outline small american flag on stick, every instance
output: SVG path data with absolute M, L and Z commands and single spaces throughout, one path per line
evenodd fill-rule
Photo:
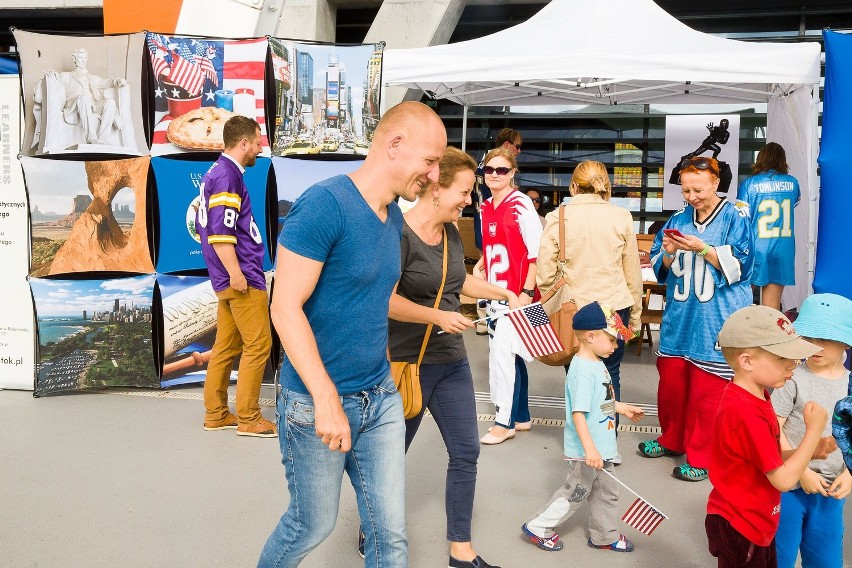
M 506 313 L 532 357 L 539 357 L 564 350 L 564 347 L 552 327 L 550 321 L 541 304 L 538 302 L 513 310 Z
M 628 509 L 622 518 L 622 521 L 646 535 L 651 535 L 660 523 L 667 517 L 639 496 Z
M 602 469 L 603 473 L 607 474 L 620 485 L 638 497 L 631 505 L 623 516 L 622 521 L 646 535 L 651 535 L 663 520 L 670 518 L 661 512 L 611 473 L 605 469 Z M 566 461 L 579 462 L 584 462 L 586 458 L 562 458 Z

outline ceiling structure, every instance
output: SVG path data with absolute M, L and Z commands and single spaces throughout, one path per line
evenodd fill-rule
M 848 0 L 732 0 L 705 0 L 699 3 L 689 0 L 655 0 L 659 6 L 683 22 L 699 31 L 744 39 L 762 39 L 774 41 L 793 41 L 807 34 L 809 40 L 821 40 L 818 33 L 824 28 L 839 30 L 852 30 L 852 1 Z M 20 1 L 8 0 L 0 10 L 0 50 L 8 50 L 14 43 L 8 28 L 12 26 L 28 30 L 101 34 L 103 29 L 102 9 L 98 1 L 53 2 L 62 6 L 48 9 L 49 2 Z M 450 43 L 481 37 L 525 21 L 548 3 L 540 0 L 468 0 Z M 363 40 L 381 4 L 381 0 L 337 0 L 337 43 L 357 43 Z M 568 22 L 564 28 L 569 34 L 574 26 L 581 26 L 583 22 Z

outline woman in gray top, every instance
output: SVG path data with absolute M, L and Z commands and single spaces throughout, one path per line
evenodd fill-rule
M 467 274 L 461 237 L 455 225 L 463 208 L 470 205 L 476 164 L 472 158 L 458 149 L 448 147 L 441 161 L 439 181 L 421 195 L 416 205 L 405 214 L 401 247 L 402 272 L 396 291 L 390 302 L 389 348 L 391 360 L 417 362 L 427 323 L 434 324 L 420 369 L 423 409 L 429 409 L 440 431 L 449 455 L 446 486 L 447 537 L 450 543 L 449 567 L 454 568 L 495 568 L 477 555 L 471 543 L 471 521 L 480 444 L 472 378 L 461 332 L 474 326 L 472 322 L 458 312 L 461 293 L 473 297 L 508 301 L 510 308 L 519 307 L 518 297 L 514 293 Z M 449 247 L 446 281 L 438 310 L 434 306 L 442 275 L 443 249 Z M 422 414 L 406 421 L 406 450 L 413 439 L 422 420 Z

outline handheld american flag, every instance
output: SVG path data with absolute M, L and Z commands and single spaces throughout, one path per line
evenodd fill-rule
M 646 535 L 651 535 L 661 522 L 668 517 L 653 506 L 632 489 L 608 471 L 605 469 L 600 470 L 637 497 L 622 517 L 622 521 Z M 567 458 L 566 456 L 565 461 L 580 462 L 584 462 L 586 458 Z
M 539 357 L 564 350 L 564 347 L 552 327 L 550 321 L 541 304 L 537 302 L 522 308 L 510 311 L 506 314 L 514 326 L 526 348 L 533 357 Z
M 622 521 L 646 535 L 651 535 L 652 533 L 662 521 L 668 517 L 659 511 L 646 501 L 639 496 L 628 509 L 622 518 Z

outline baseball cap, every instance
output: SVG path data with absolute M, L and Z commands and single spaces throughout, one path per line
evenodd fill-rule
M 804 359 L 820 351 L 821 348 L 802 339 L 796 332 L 790 320 L 779 311 L 766 306 L 753 305 L 735 311 L 724 323 L 718 337 L 719 346 L 738 348 L 759 347 L 781 357 L 796 360 Z
M 629 331 L 624 325 L 619 316 L 612 308 L 607 305 L 593 302 L 581 308 L 576 312 L 573 318 L 573 329 L 579 331 L 602 330 L 614 337 L 625 339 L 625 335 Z
M 852 346 L 852 300 L 836 294 L 825 293 L 812 295 L 805 299 L 800 309 L 799 314 L 794 324 L 796 331 L 804 337 L 835 341 Z

